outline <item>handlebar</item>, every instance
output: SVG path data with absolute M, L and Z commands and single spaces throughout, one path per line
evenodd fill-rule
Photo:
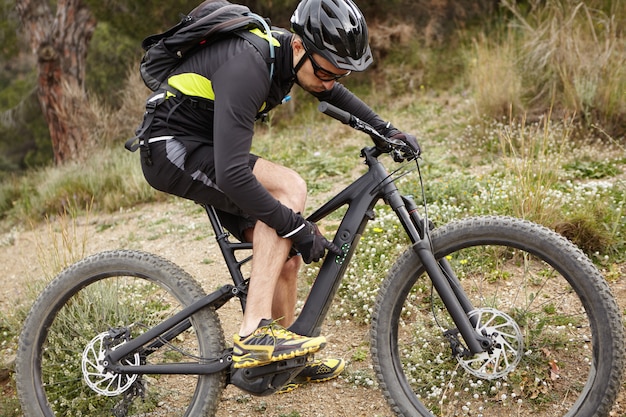
M 353 116 L 348 112 L 338 108 L 326 102 L 323 101 L 319 103 L 318 109 L 319 111 L 345 124 L 351 124 Z
M 407 159 L 411 159 L 415 158 L 411 149 L 402 141 L 386 137 L 378 132 L 370 125 L 350 113 L 335 106 L 327 102 L 321 101 L 318 107 L 319 111 L 341 122 L 350 126 L 355 129 L 368 134 L 372 139 L 377 149 L 382 153 L 388 153 L 392 154 L 393 158 L 396 162 L 401 162 Z

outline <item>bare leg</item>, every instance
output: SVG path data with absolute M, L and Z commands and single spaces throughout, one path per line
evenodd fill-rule
M 280 319 L 279 322 L 283 327 L 288 327 L 294 322 L 295 316 L 295 307 L 297 300 L 297 278 L 301 263 L 301 257 L 297 256 L 289 259 L 284 265 L 279 278 L 274 294 L 272 309 L 272 317 L 275 319 Z
M 286 261 L 292 244 L 290 240 L 281 238 L 275 230 L 261 222 L 257 222 L 253 234 L 253 260 L 250 285 L 246 308 L 239 334 L 245 336 L 253 332 L 257 327 L 261 319 L 278 318 L 284 317 L 283 322 L 288 325 L 293 321 L 296 298 L 297 278 L 297 273 L 300 263 L 299 259 Z M 259 158 L 256 163 L 253 172 L 259 181 L 271 194 L 285 205 L 295 211 L 299 212 L 303 211 L 306 200 L 306 184 L 299 175 L 292 170 Z
M 273 298 L 271 318 L 276 320 L 284 327 L 288 327 L 295 321 L 295 307 L 297 300 L 297 277 L 302 262 L 301 257 L 295 256 L 286 261 L 280 273 L 275 289 Z M 249 229 L 246 233 L 246 239 L 249 243 L 253 241 L 254 229 Z

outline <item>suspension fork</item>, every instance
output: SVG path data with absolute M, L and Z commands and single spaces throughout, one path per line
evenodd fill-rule
M 434 286 L 471 353 L 475 354 L 486 351 L 492 344 L 490 339 L 478 333 L 475 329 L 476 319 L 471 320 L 467 314 L 474 309 L 471 303 L 460 284 L 450 265 L 445 258 L 438 261 L 433 254 L 429 232 L 430 224 L 426 225 L 419 215 L 415 204 L 409 197 L 401 197 L 396 189 L 387 195 L 385 199 L 396 213 L 405 229 L 413 242 L 413 249 L 419 258 Z
M 475 309 L 466 295 L 462 287 L 458 278 L 446 258 L 443 258 L 438 261 L 440 267 L 449 283 L 464 311 L 468 314 Z M 402 196 L 403 200 L 412 221 L 418 230 L 420 236 L 424 237 L 424 232 L 427 227 L 429 231 L 434 229 L 434 224 L 429 220 L 427 226 L 420 216 L 415 203 L 411 197 L 407 196 Z M 477 317 L 473 317 L 469 319 L 474 327 L 477 323 Z

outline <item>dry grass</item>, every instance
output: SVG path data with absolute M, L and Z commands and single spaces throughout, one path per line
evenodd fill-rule
M 505 115 L 510 113 L 519 114 L 524 110 L 521 100 L 523 94 L 522 75 L 516 65 L 516 53 L 515 42 L 512 37 L 508 42 L 500 43 L 493 42 L 483 36 L 473 42 L 474 50 L 468 66 L 470 88 L 473 94 L 477 118 L 486 115 Z
M 128 76 L 120 89 L 114 93 L 117 97 L 118 107 L 113 109 L 106 105 L 105 101 L 94 96 L 89 99 L 87 108 L 83 111 L 74 115 L 72 123 L 88 126 L 88 135 L 84 143 L 91 145 L 86 147 L 90 152 L 102 146 L 108 146 L 112 144 L 119 145 L 120 138 L 131 137 L 141 121 L 146 99 L 150 92 L 144 85 L 138 72 L 133 68 L 128 70 Z
M 499 136 L 504 163 L 509 175 L 513 178 L 513 191 L 510 196 L 515 216 L 531 220 L 541 224 L 551 225 L 562 216 L 561 208 L 557 203 L 550 199 L 550 194 L 562 178 L 559 172 L 571 135 L 571 125 L 567 125 L 560 129 L 551 128 L 550 118 L 546 118 L 542 124 L 528 126 L 524 120 L 517 125 L 512 121 L 500 131 Z
M 88 204 L 87 207 L 77 207 L 72 205 L 68 206 L 64 212 L 56 216 L 46 216 L 47 234 L 40 237 L 35 243 L 37 255 L 38 263 L 45 275 L 45 281 L 51 280 L 62 270 L 86 256 L 86 247 L 88 239 L 88 234 L 87 229 L 78 224 L 78 215 L 84 213 L 84 219 L 88 224 L 92 204 Z M 33 229 L 37 226 L 31 223 Z
M 623 96 L 626 91 L 626 44 L 619 21 L 623 11 L 616 6 L 607 12 L 594 8 L 591 4 L 569 0 L 549 2 L 531 2 L 530 12 L 523 12 L 518 4 L 509 0 L 503 0 L 502 4 L 514 17 L 503 40 L 495 42 L 491 39 L 479 38 L 475 43 L 473 59 L 469 76 L 479 113 L 494 116 L 507 115 L 509 108 L 528 114 L 545 114 L 546 109 L 554 109 L 555 114 L 576 114 L 582 124 L 589 127 L 596 123 L 605 127 L 613 135 L 625 134 L 626 116 L 626 101 Z

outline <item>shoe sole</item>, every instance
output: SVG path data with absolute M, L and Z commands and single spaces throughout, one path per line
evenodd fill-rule
M 273 355 L 269 358 L 260 358 L 253 353 L 249 353 L 243 356 L 233 356 L 233 365 L 236 369 L 257 367 L 284 360 L 292 359 L 296 357 L 304 356 L 315 353 L 320 350 L 325 346 L 325 342 L 316 346 L 311 347 L 298 350 L 295 350 L 279 354 L 275 356 Z M 258 352 L 262 354 L 266 352 Z
M 299 388 L 309 383 L 320 383 L 332 380 L 338 378 L 345 368 L 345 361 L 343 361 L 342 365 L 335 369 L 333 373 L 326 377 L 320 378 L 307 377 L 301 378 L 296 377 L 290 382 L 285 385 L 279 390 L 275 393 L 280 394 L 285 394 L 294 391 Z
M 279 390 L 275 393 L 278 394 L 285 394 L 291 392 L 295 390 L 301 386 L 301 384 L 292 383 L 288 383 L 288 384 L 284 386 Z

